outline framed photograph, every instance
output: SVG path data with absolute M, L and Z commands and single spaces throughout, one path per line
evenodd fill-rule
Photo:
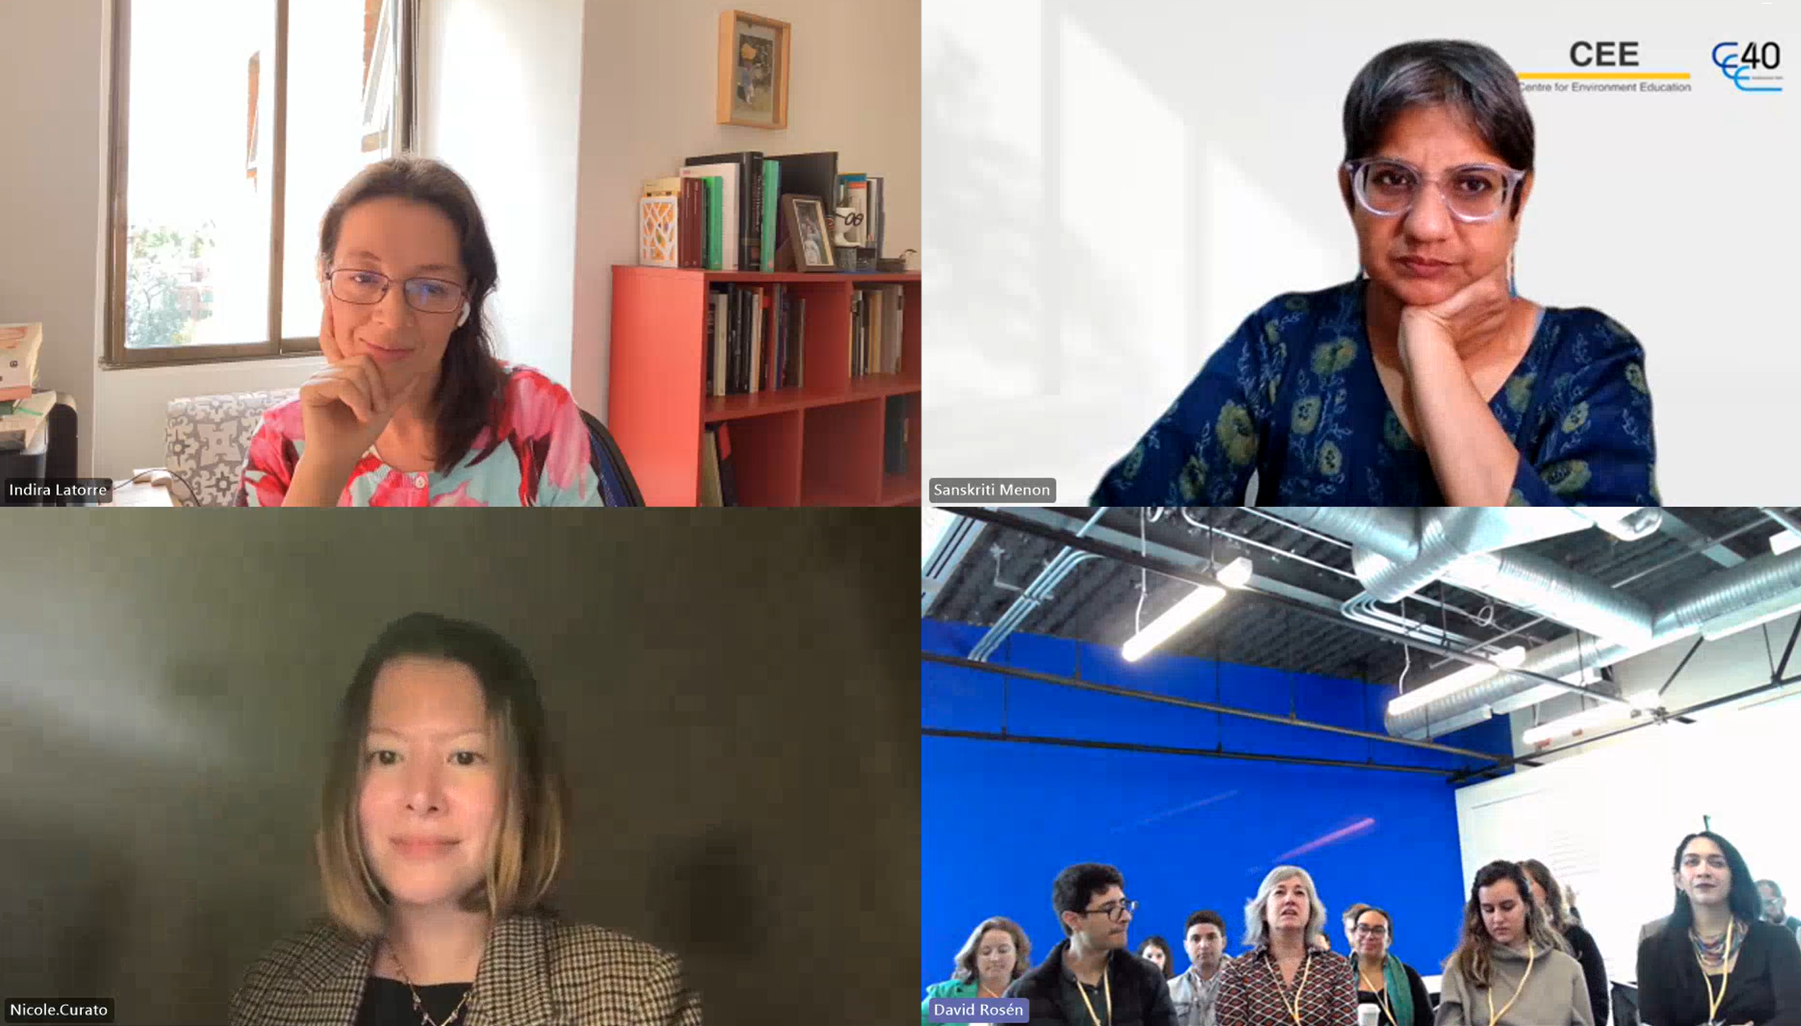
M 816 196 L 784 195 L 780 199 L 783 221 L 787 231 L 794 269 L 801 272 L 836 271 L 836 267 L 823 203 Z
M 717 123 L 773 129 L 786 129 L 789 74 L 790 24 L 732 9 L 721 13 L 719 27 Z

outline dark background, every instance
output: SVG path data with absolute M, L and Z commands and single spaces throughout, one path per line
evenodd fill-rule
M 574 802 L 565 868 L 553 901 L 569 918 L 618 929 L 679 953 L 711 1024 L 817 1021 L 822 1010 L 908 1008 L 917 1000 L 919 797 L 917 624 L 911 591 L 919 519 L 916 511 L 667 511 L 637 516 L 576 511 L 312 512 L 95 511 L 77 518 L 60 511 L 10 511 L 0 518 L 9 587 L 0 618 L 0 997 L 115 997 L 118 1023 L 221 1023 L 242 971 L 274 941 L 322 911 L 310 847 L 324 754 L 336 705 L 365 647 L 392 618 L 421 609 L 485 622 L 521 646 L 532 661 L 567 765 Z

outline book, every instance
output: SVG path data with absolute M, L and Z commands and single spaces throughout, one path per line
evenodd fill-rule
M 733 458 L 728 424 L 720 423 L 715 430 L 721 504 L 728 507 L 738 505 L 735 466 Z
M 0 448 L 31 450 L 41 439 L 43 432 L 47 429 L 49 412 L 57 404 L 58 392 L 46 389 L 16 400 L 0 401 Z
M 881 176 L 869 176 L 867 201 L 868 205 L 868 219 L 865 223 L 865 248 L 872 250 L 875 257 L 880 258 L 885 240 L 885 207 L 884 202 L 885 178 Z
M 761 234 L 765 223 L 764 182 L 764 153 L 755 151 L 744 151 L 735 153 L 706 155 L 686 158 L 683 165 L 712 167 L 729 166 L 737 168 L 734 213 L 738 240 L 737 265 L 733 269 L 768 271 L 774 269 L 761 263 L 763 248 Z
M 700 269 L 705 267 L 706 210 L 704 181 L 694 178 L 682 179 L 680 199 L 680 221 L 679 261 L 682 268 Z
M 890 474 L 903 474 L 908 472 L 908 446 L 910 427 L 908 412 L 908 399 L 904 396 L 889 396 L 886 402 L 885 421 L 884 472 Z
M 777 233 L 775 227 L 779 219 L 780 173 L 781 168 L 778 162 L 765 159 L 763 163 L 762 194 L 762 221 L 758 236 L 762 246 L 760 264 L 761 271 L 771 272 L 775 270 L 776 239 Z
M 889 285 L 884 288 L 888 295 L 888 301 L 884 308 L 889 321 L 884 327 L 885 350 L 888 358 L 886 373 L 897 374 L 901 372 L 903 361 L 903 348 L 904 326 L 902 313 L 905 291 L 900 285 Z
M 753 394 L 759 392 L 762 379 L 761 371 L 763 356 L 763 289 L 759 287 L 751 287 L 744 290 L 748 293 L 750 338 L 748 368 L 748 393 Z
M 717 192 L 710 185 L 708 194 L 709 208 L 708 216 L 710 232 L 716 217 L 719 224 L 722 249 L 718 267 L 709 262 L 709 269 L 732 271 L 741 270 L 740 216 L 739 165 L 732 163 L 714 163 L 684 166 L 680 172 L 683 177 L 717 178 L 720 182 Z
M 716 428 L 709 427 L 704 432 L 700 457 L 700 475 L 701 473 L 699 504 L 704 507 L 718 507 L 724 505 L 717 442 Z
M 721 289 L 713 292 L 710 298 L 714 316 L 712 342 L 712 394 L 720 397 L 727 395 L 728 369 L 729 296 L 727 290 Z

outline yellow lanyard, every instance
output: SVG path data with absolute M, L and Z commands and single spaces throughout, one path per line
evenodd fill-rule
M 1735 921 L 1729 919 L 1722 959 L 1722 965 L 1725 970 L 1718 998 L 1715 998 L 1705 964 L 1700 961 L 1699 955 L 1695 956 L 1701 968 L 1710 1003 L 1709 1022 L 1717 1021 L 1717 1013 L 1724 1000 L 1732 962 L 1732 932 Z
M 1112 1026 L 1112 1019 L 1110 995 L 1110 983 L 1107 971 L 1107 966 L 1104 962 L 1102 969 L 1102 987 L 1104 994 L 1107 1013 L 1106 1026 Z M 1096 1026 L 1102 1026 L 1100 1018 L 1096 1014 L 1086 992 L 1086 988 L 1078 977 L 1078 990 L 1090 1015 Z
M 1489 1026 L 1497 1026 L 1500 1016 L 1504 1016 L 1522 992 L 1525 984 L 1529 978 L 1533 966 L 1535 955 L 1533 943 L 1529 940 L 1528 947 L 1528 967 L 1516 989 L 1515 993 L 1502 1008 L 1500 1013 L 1496 1015 L 1492 1002 L 1492 988 L 1488 989 L 1487 996 L 1488 1007 L 1490 1014 Z
M 1300 1008 L 1302 1001 L 1302 995 L 1310 965 L 1307 953 L 1303 953 L 1302 964 L 1302 972 L 1296 989 L 1294 1003 L 1290 1005 L 1279 974 L 1274 965 L 1274 958 L 1266 950 L 1266 966 L 1278 985 L 1278 995 L 1282 1002 L 1284 1008 L 1288 1010 L 1296 1026 L 1301 1026 Z
M 1366 989 L 1374 993 L 1380 1006 L 1383 1010 L 1392 1026 L 1398 1026 L 1386 995 L 1385 987 L 1366 986 Z M 1361 982 L 1368 984 L 1368 979 L 1359 968 L 1359 976 Z

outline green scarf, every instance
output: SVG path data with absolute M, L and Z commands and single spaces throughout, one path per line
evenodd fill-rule
M 1411 987 L 1404 966 L 1398 958 L 1391 954 L 1386 957 L 1383 975 L 1383 985 L 1390 1014 L 1394 1016 L 1394 1026 L 1411 1026 L 1413 1019 Z M 1354 963 L 1358 973 L 1358 990 L 1364 989 L 1365 978 L 1360 961 Z M 1378 1020 L 1385 1026 L 1389 1026 L 1385 1015 Z
M 1396 1023 L 1400 1026 L 1410 1026 L 1413 1019 L 1410 982 L 1405 971 L 1403 964 L 1397 957 L 1390 954 L 1386 959 L 1384 978 L 1387 997 Z

